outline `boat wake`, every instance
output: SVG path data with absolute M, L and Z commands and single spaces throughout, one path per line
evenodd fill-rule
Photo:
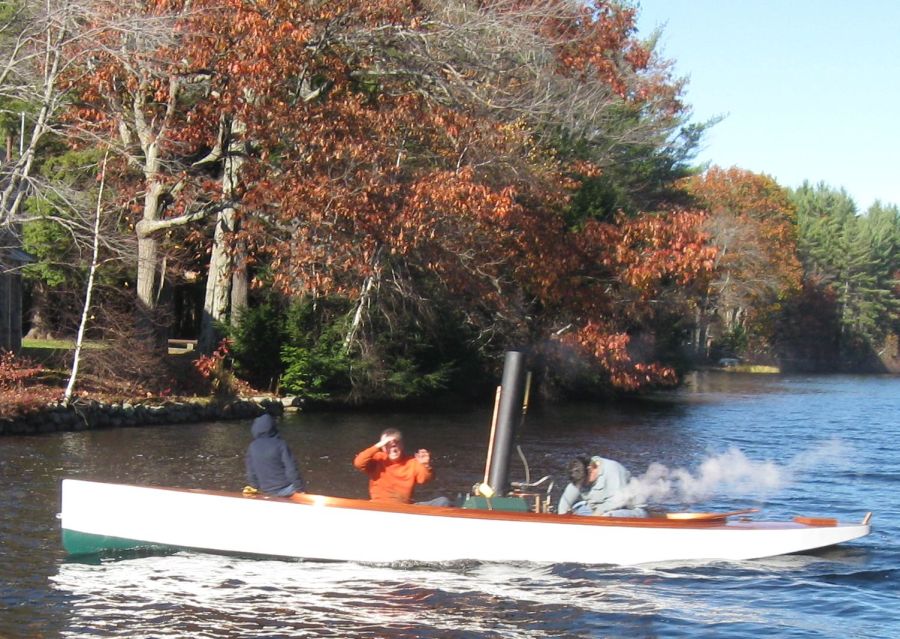
M 755 637 L 770 629 L 773 622 L 799 636 L 853 636 L 854 615 L 829 618 L 826 628 L 819 610 L 782 609 L 780 602 L 801 593 L 838 596 L 842 589 L 824 591 L 815 584 L 859 584 L 882 577 L 849 559 L 849 564 L 803 555 L 751 562 L 630 567 L 459 562 L 397 562 L 388 567 L 353 563 L 269 561 L 184 552 L 173 555 L 91 565 L 66 563 L 50 579 L 56 594 L 69 602 L 66 624 L 59 637 L 84 637 L 86 630 L 109 637 L 184 637 L 187 628 L 192 636 L 241 638 L 274 637 L 341 637 L 345 639 L 373 639 L 509 636 L 540 639 L 564 636 L 654 636 L 660 622 L 702 628 L 708 634 L 719 634 L 723 627 L 745 630 L 728 636 Z M 747 597 L 746 592 L 765 592 L 762 598 Z

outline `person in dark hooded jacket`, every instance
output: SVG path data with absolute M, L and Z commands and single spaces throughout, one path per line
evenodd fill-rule
M 287 444 L 278 433 L 275 417 L 267 413 L 256 418 L 252 423 L 251 432 L 253 439 L 246 452 L 246 467 L 247 481 L 251 487 L 269 495 L 288 498 L 297 492 L 304 492 L 305 484 L 298 471 L 296 462 Z

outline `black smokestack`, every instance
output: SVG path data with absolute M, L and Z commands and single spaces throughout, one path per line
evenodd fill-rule
M 508 474 L 509 462 L 512 452 L 516 427 L 521 419 L 525 385 L 525 353 L 521 351 L 507 351 L 505 357 L 496 427 L 491 449 L 488 483 L 498 495 L 505 495 L 509 488 Z

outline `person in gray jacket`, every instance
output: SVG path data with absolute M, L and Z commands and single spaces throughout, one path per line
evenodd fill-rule
M 633 505 L 627 489 L 631 476 L 628 470 L 618 462 L 598 456 L 587 459 L 579 456 L 569 464 L 569 474 L 570 482 L 565 489 L 560 499 L 557 510 L 558 514 L 569 514 L 626 517 L 641 517 L 648 516 L 644 507 Z
M 305 484 L 297 468 L 296 462 L 287 444 L 278 433 L 275 417 L 267 413 L 256 418 L 251 425 L 251 432 L 253 439 L 246 452 L 246 476 L 249 487 L 271 496 L 288 497 L 305 490 Z

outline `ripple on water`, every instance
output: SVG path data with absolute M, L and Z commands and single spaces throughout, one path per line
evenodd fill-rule
M 896 572 L 867 570 L 859 556 L 791 556 L 758 562 L 657 566 L 638 568 L 460 562 L 443 567 L 434 566 L 266 561 L 187 553 L 90 564 L 65 563 L 51 581 L 55 590 L 70 596 L 72 603 L 63 636 L 79 637 L 89 625 L 109 637 L 245 637 L 460 637 L 696 636 L 698 626 L 720 636 L 755 637 L 776 627 L 778 636 L 827 636 L 836 630 L 850 635 L 882 618 L 892 594 L 873 600 L 863 592 L 858 602 L 846 597 L 846 588 L 864 587 L 870 580 L 894 581 Z M 810 599 L 800 611 L 783 603 L 797 596 Z M 847 616 L 845 621 L 834 621 L 836 609 Z

